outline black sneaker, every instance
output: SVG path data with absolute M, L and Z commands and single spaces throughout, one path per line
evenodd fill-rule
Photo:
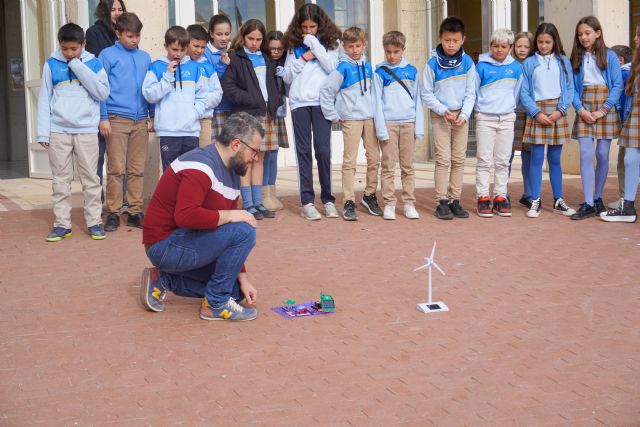
M 132 227 L 139 228 L 143 228 L 143 221 L 144 215 L 141 213 L 138 213 L 134 214 L 128 214 L 127 225 L 127 226 Z
M 620 206 L 616 209 L 601 213 L 600 216 L 601 219 L 607 222 L 624 222 L 631 223 L 636 222 L 637 218 L 636 210 L 634 205 L 634 201 L 622 200 Z
M 107 217 L 105 222 L 105 226 L 104 227 L 105 231 L 114 231 L 118 229 L 120 225 L 120 218 L 118 214 L 114 213 L 110 213 Z
M 343 214 L 343 218 L 348 221 L 354 221 L 358 220 L 358 216 L 356 211 L 356 207 L 354 201 L 350 200 L 348 200 L 344 205 Z
M 447 200 L 440 200 L 438 205 L 434 214 L 437 218 L 445 220 L 450 220 L 454 218 L 454 215 L 451 210 L 449 204 Z
M 378 204 L 375 193 L 368 196 L 364 194 L 361 201 L 361 205 L 366 208 L 371 215 L 378 216 L 382 216 L 382 211 Z
M 477 212 L 478 216 L 488 218 L 493 217 L 493 214 L 491 208 L 491 202 L 489 196 L 482 196 L 478 198 L 477 205 Z
M 261 211 L 260 211 L 254 206 L 250 206 L 246 208 L 245 209 L 245 210 L 252 214 L 256 220 L 260 220 L 264 219 L 264 216 Z
M 596 210 L 594 206 L 588 205 L 586 202 L 581 204 L 578 210 L 570 217 L 573 220 L 582 220 L 591 217 L 595 217 L 596 215 Z
M 469 213 L 465 210 L 464 210 L 460 204 L 459 199 L 458 201 L 457 199 L 452 201 L 449 205 L 450 210 L 454 216 L 454 217 L 459 218 L 467 218 L 469 217 Z
M 603 198 L 599 198 L 594 200 L 594 206 L 596 214 L 596 215 L 600 215 L 602 213 L 607 211 L 607 210 L 602 199 Z
M 261 204 L 254 207 L 262 214 L 264 218 L 275 218 L 275 212 L 269 210 Z
M 493 211 L 498 215 L 502 217 L 508 217 L 512 216 L 511 206 L 510 201 L 507 197 L 501 196 L 496 196 L 493 201 Z
M 524 206 L 528 208 L 531 208 L 531 205 L 532 201 L 531 196 L 526 196 L 523 194 L 519 200 L 519 203 Z

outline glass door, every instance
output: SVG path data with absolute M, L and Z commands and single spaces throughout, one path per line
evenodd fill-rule
M 27 136 L 29 164 L 29 173 L 31 178 L 51 178 L 48 156 L 46 150 L 37 143 L 37 107 L 42 68 L 44 63 L 56 46 L 56 40 L 57 30 L 64 20 L 64 0 L 24 0 L 20 2 L 22 26 L 22 36 L 27 124 Z

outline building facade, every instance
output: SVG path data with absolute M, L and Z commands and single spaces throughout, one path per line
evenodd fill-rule
M 457 15 L 465 21 L 467 29 L 465 49 L 475 59 L 488 48 L 488 41 L 493 30 L 500 27 L 534 31 L 538 23 L 546 19 L 558 26 L 566 50 L 570 51 L 575 24 L 580 17 L 592 14 L 600 17 L 608 45 L 630 43 L 631 32 L 640 21 L 640 0 L 450 0 L 306 0 L 323 7 L 342 30 L 351 26 L 359 26 L 367 30 L 369 36 L 368 57 L 374 65 L 384 58 L 381 42 L 383 33 L 396 28 L 408 36 L 407 58 L 421 70 L 437 43 L 439 22 L 446 16 Z M 49 174 L 48 157 L 35 139 L 37 99 L 42 65 L 56 45 L 56 33 L 59 26 L 72 20 L 87 29 L 93 22 L 93 11 L 98 0 L 0 0 L 0 63 L 6 64 L 0 75 L 2 82 L 0 90 L 4 99 L 0 106 L 0 161 L 14 161 L 23 166 L 24 173 L 34 177 L 48 178 Z M 171 0 L 150 3 L 142 0 L 125 0 L 127 9 L 138 14 L 144 24 L 141 46 L 155 58 L 163 52 L 163 34 L 169 26 L 176 24 L 185 26 L 195 23 L 205 24 L 214 13 L 225 13 L 232 19 L 234 32 L 246 19 L 257 18 L 265 22 L 268 30 L 277 29 L 285 31 L 295 11 L 305 0 Z M 340 164 L 342 156 L 342 134 L 336 127 L 333 137 L 333 161 Z M 417 144 L 416 160 L 427 160 L 430 156 L 429 131 L 425 139 Z M 295 165 L 294 150 L 281 150 L 279 165 Z M 157 146 L 152 139 L 150 157 L 157 160 Z

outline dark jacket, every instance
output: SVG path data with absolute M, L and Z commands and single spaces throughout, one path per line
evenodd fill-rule
M 275 118 L 277 109 L 282 102 L 279 88 L 276 81 L 275 74 L 277 64 L 265 53 L 264 57 L 267 67 L 266 77 L 268 100 L 265 104 L 258 80 L 251 61 L 243 50 L 229 52 L 230 63 L 220 80 L 224 95 L 232 104 L 232 113 L 239 112 L 246 112 L 256 117 L 264 117 L 268 111 L 270 118 Z
M 85 49 L 97 57 L 99 56 L 102 50 L 113 45 L 116 40 L 116 35 L 112 28 L 108 28 L 102 21 L 97 21 L 94 25 L 88 28 L 86 32 L 86 44 Z

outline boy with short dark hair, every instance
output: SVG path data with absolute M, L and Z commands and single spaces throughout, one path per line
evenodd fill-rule
M 424 119 L 422 103 L 420 98 L 417 69 L 404 58 L 406 38 L 400 31 L 390 31 L 383 36 L 383 44 L 386 60 L 377 65 L 374 77 L 374 119 L 377 137 L 382 151 L 381 170 L 382 193 L 384 204 L 383 218 L 387 220 L 395 220 L 395 209 L 396 201 L 394 183 L 394 175 L 396 164 L 399 159 L 403 192 L 404 214 L 407 219 L 418 219 L 419 215 L 415 208 L 414 179 L 413 159 L 415 148 L 415 139 L 424 137 Z
M 97 170 L 99 148 L 97 134 L 100 117 L 100 101 L 106 99 L 109 93 L 109 85 L 107 76 L 100 61 L 92 54 L 84 50 L 85 36 L 81 27 L 72 22 L 61 27 L 58 32 L 59 49 L 45 62 L 38 102 L 38 141 L 48 152 L 52 176 L 54 223 L 53 228 L 45 240 L 49 242 L 55 242 L 71 236 L 71 186 L 74 170 L 72 162 L 73 157 L 79 173 L 84 195 L 84 214 L 90 237 L 96 241 L 106 238 L 101 219 L 101 188 Z
M 468 137 L 468 121 L 475 103 L 475 86 L 476 72 L 472 58 L 465 53 L 462 47 L 465 39 L 463 21 L 456 17 L 448 17 L 442 21 L 439 31 L 439 43 L 432 53 L 432 57 L 426 63 L 423 74 L 423 85 L 421 95 L 423 101 L 431 111 L 432 130 L 434 137 L 436 198 L 438 205 L 434 214 L 438 219 L 468 218 L 469 214 L 460 204 Z
M 182 26 L 173 26 L 166 31 L 164 47 L 167 53 L 167 57 L 162 57 L 152 63 L 143 83 L 142 92 L 147 102 L 155 104 L 155 113 L 154 126 L 160 141 L 162 169 L 166 169 L 171 163 L 181 155 L 199 146 L 200 124 L 200 119 L 204 114 L 207 107 L 206 89 L 206 80 L 200 66 L 186 55 L 189 38 L 188 32 Z
M 371 215 L 381 216 L 382 212 L 377 202 L 376 194 L 380 156 L 380 148 L 375 135 L 373 120 L 372 83 L 372 67 L 363 54 L 366 47 L 366 35 L 363 29 L 352 27 L 344 31 L 342 39 L 343 51 L 340 52 L 340 61 L 336 70 L 331 73 L 327 79 L 326 84 L 320 91 L 320 105 L 325 118 L 333 122 L 340 122 L 342 126 L 344 145 L 342 172 L 342 182 L 344 202 L 343 218 L 348 221 L 358 220 L 355 203 L 355 195 L 353 189 L 359 143 L 362 137 L 366 154 L 367 162 L 366 185 L 361 203 Z
M 622 45 L 616 45 L 611 47 L 618 57 L 620 62 L 623 82 L 623 88 L 617 108 L 620 118 L 620 122 L 623 123 L 625 119 L 625 113 L 628 111 L 623 107 L 625 107 L 627 99 L 624 88 L 626 87 L 626 83 L 630 73 L 631 63 L 633 52 L 630 47 Z M 615 209 L 619 206 L 620 201 L 624 199 L 625 190 L 625 169 L 624 165 L 625 147 L 621 146 L 618 146 L 617 169 L 617 174 L 620 198 L 615 202 L 609 203 L 608 207 L 611 209 Z
M 109 97 L 101 105 L 101 114 L 100 131 L 107 141 L 107 181 L 105 209 L 107 213 L 105 231 L 116 231 L 120 224 L 120 211 L 122 207 L 123 177 L 126 175 L 127 223 L 131 227 L 142 228 L 143 218 L 143 194 L 144 172 L 148 148 L 148 133 L 153 127 L 153 106 L 149 105 L 142 94 L 141 88 L 151 61 L 150 55 L 138 48 L 142 24 L 135 14 L 126 12 L 118 17 L 115 27 L 118 40 L 114 45 L 101 51 L 100 57 L 108 77 L 111 90 Z
M 215 67 L 208 61 L 204 55 L 208 38 L 207 32 L 201 25 L 193 24 L 187 27 L 187 31 L 189 34 L 189 44 L 187 48 L 187 52 L 191 60 L 198 64 L 201 68 L 207 83 L 207 107 L 203 116 L 200 120 L 200 127 L 199 144 L 201 148 L 212 143 L 212 118 L 215 107 L 220 103 L 222 96 L 222 90 Z

